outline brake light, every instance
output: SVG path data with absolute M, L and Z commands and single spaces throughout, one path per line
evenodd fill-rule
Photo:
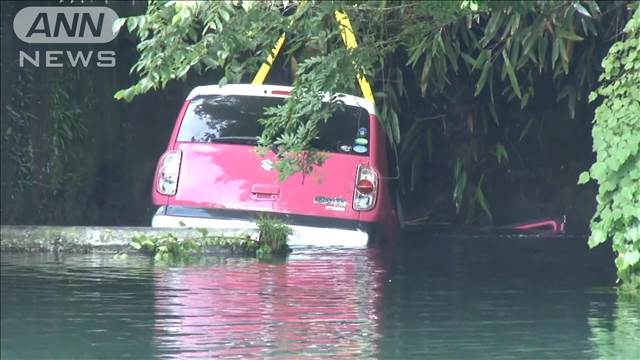
M 160 194 L 172 196 L 176 194 L 181 162 L 182 152 L 179 150 L 175 150 L 166 153 L 162 160 L 160 168 L 159 167 L 157 190 Z
M 364 179 L 359 181 L 356 186 L 357 190 L 363 194 L 369 194 L 373 192 L 374 188 L 374 186 L 372 182 L 368 180 Z
M 361 211 L 371 210 L 374 207 L 376 199 L 378 182 L 377 175 L 373 169 L 364 165 L 359 165 L 357 172 L 357 176 L 355 186 L 353 205 L 354 210 Z

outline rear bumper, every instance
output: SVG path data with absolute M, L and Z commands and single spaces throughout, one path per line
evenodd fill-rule
M 372 224 L 355 221 L 275 213 L 267 213 L 271 216 L 280 218 L 292 228 L 293 232 L 289 239 L 289 245 L 298 246 L 315 246 L 361 248 L 367 246 L 373 228 Z M 159 208 L 152 220 L 152 227 L 162 227 L 177 228 L 181 227 L 227 229 L 234 233 L 244 233 L 257 236 L 257 225 L 254 220 L 261 213 L 246 211 L 210 209 L 179 206 L 164 206 Z

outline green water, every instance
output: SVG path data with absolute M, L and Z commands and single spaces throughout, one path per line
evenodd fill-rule
M 207 258 L 189 266 L 154 266 L 147 257 L 137 256 L 115 261 L 111 255 L 45 255 L 1 254 L 1 358 L 8 359 L 291 358 L 471 359 L 640 359 L 640 305 L 638 299 L 619 297 L 612 286 L 615 278 L 609 253 L 584 251 L 583 239 L 444 238 L 415 234 L 395 249 L 346 250 L 326 249 L 296 249 L 286 262 L 264 263 L 253 259 Z

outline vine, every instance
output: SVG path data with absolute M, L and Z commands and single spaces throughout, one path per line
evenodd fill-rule
M 640 9 L 637 9 L 625 28 L 625 38 L 612 46 L 602 64 L 603 72 L 600 77 L 601 85 L 590 96 L 590 101 L 603 100 L 596 110 L 593 132 L 593 148 L 597 155 L 596 161 L 587 172 L 581 174 L 578 183 L 582 184 L 594 179 L 598 184 L 597 209 L 591 223 L 591 235 L 588 241 L 589 246 L 593 248 L 611 239 L 613 249 L 617 256 L 615 261 L 618 271 L 618 277 L 625 284 L 625 288 L 640 290 L 640 90 Z
M 3 128 L 2 141 L 3 154 L 8 154 L 12 177 L 2 177 L 3 181 L 2 185 L 3 189 L 7 189 L 11 188 L 16 190 L 11 196 L 13 201 L 16 195 L 15 192 L 22 193 L 27 188 L 32 185 L 33 178 L 31 169 L 33 161 L 33 145 L 30 136 L 31 123 L 35 120 L 31 105 L 33 101 L 33 79 L 34 75 L 32 69 L 27 69 L 17 74 L 17 84 L 13 89 L 9 103 L 5 108 L 6 114 L 7 128 Z

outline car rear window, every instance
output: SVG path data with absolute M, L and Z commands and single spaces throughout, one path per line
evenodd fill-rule
M 262 118 L 266 108 L 282 104 L 285 99 L 279 98 L 252 96 L 207 95 L 196 97 L 190 101 L 179 131 L 177 140 L 183 142 L 215 142 L 246 143 L 255 144 L 258 136 L 262 133 L 263 127 L 258 123 L 258 119 Z M 336 109 L 331 119 L 320 125 L 318 138 L 311 144 L 316 148 L 323 151 L 367 155 L 369 146 L 369 115 L 366 109 L 354 106 L 344 105 Z

